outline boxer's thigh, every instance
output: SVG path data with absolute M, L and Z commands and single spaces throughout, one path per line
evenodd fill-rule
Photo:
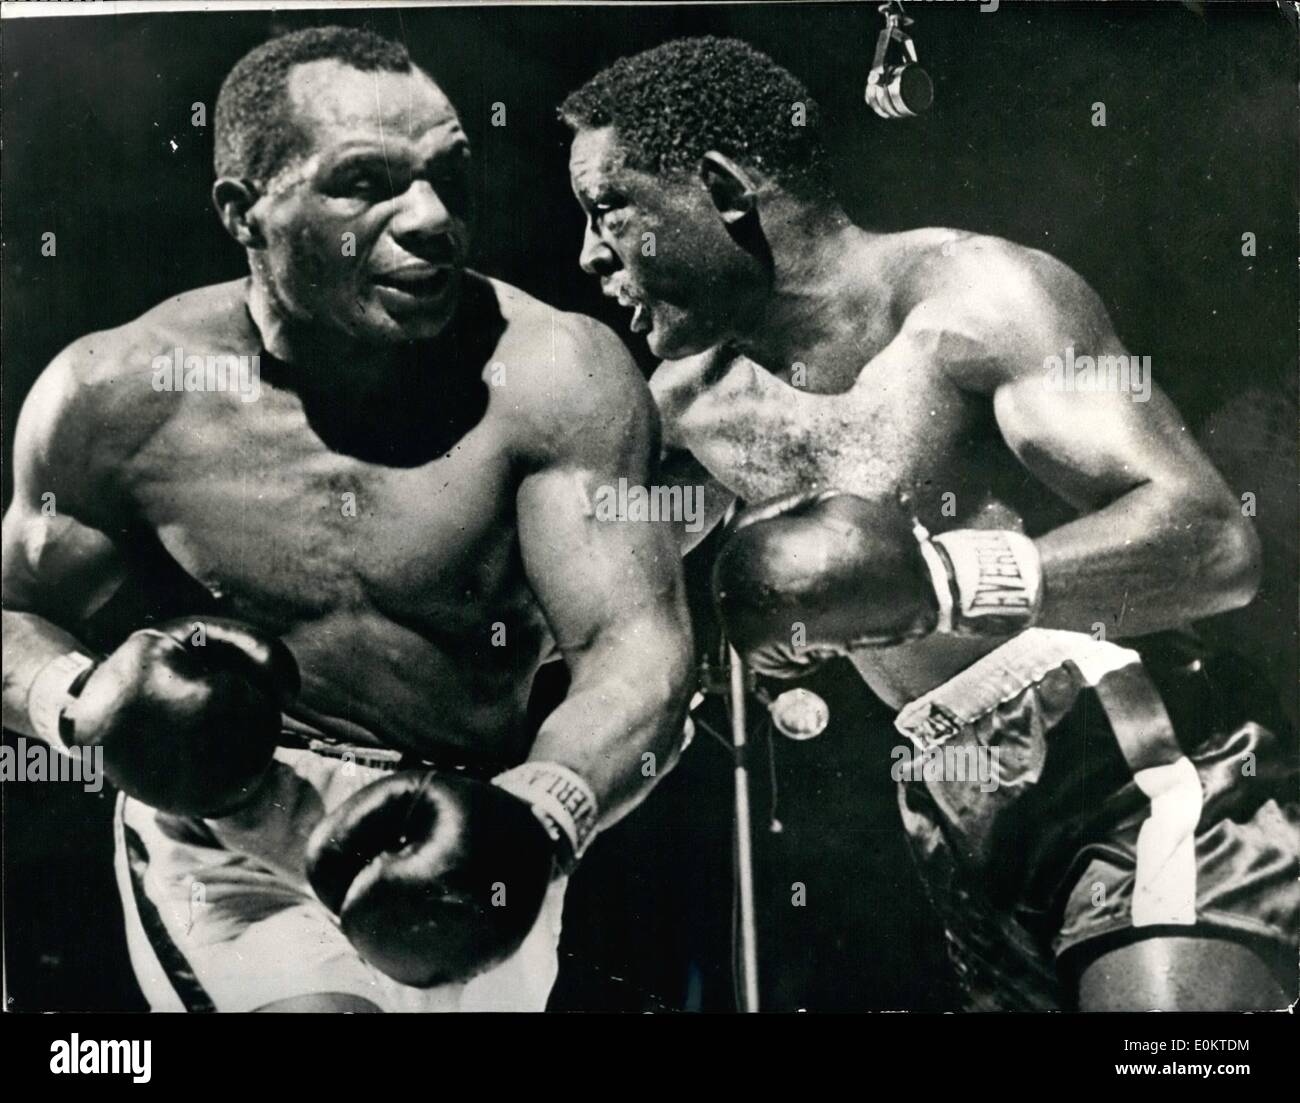
M 1078 1009 L 1082 1011 L 1239 1011 L 1284 1009 L 1290 1002 L 1267 963 L 1246 945 L 1218 937 L 1162 935 L 1143 938 L 1098 956 L 1084 968 L 1078 982 Z
M 120 800 L 117 829 L 117 865 L 132 963 L 145 995 L 155 1010 L 246 1011 L 283 999 L 338 991 L 371 1000 L 377 984 L 371 970 L 361 962 L 323 905 L 246 855 L 225 849 L 200 823 L 165 816 L 130 799 Z
M 366 785 L 391 773 L 387 771 L 345 760 L 317 755 L 310 751 L 280 747 L 257 798 L 232 816 L 205 822 L 207 828 L 224 849 L 238 853 L 275 872 L 285 884 L 307 894 L 305 859 L 307 839 L 323 817 Z
M 1249 723 L 1208 741 L 1195 755 L 1194 770 L 1183 770 L 1201 805 L 1201 816 L 1181 847 L 1170 850 L 1144 886 L 1140 855 L 1144 834 L 1158 834 L 1155 815 L 1128 819 L 1085 851 L 1054 948 L 1066 982 L 1074 983 L 1080 1009 L 1164 1009 L 1168 1011 L 1227 1011 L 1285 1007 L 1296 999 L 1295 956 L 1300 927 L 1300 809 L 1269 794 L 1276 786 L 1265 777 L 1271 755 L 1265 729 Z M 1176 859 L 1185 848 L 1187 861 Z
M 299 1009 L 361 1010 L 366 1003 L 385 1010 L 454 1010 L 461 986 L 423 992 L 398 985 L 362 961 L 331 915 L 306 886 L 303 864 L 305 841 L 323 814 L 383 772 L 302 752 L 280 750 L 263 797 L 237 817 L 218 821 L 191 820 L 162 814 L 133 800 L 120 800 L 117 825 L 117 866 L 132 962 L 147 999 L 156 1010 L 252 1010 L 293 1001 Z

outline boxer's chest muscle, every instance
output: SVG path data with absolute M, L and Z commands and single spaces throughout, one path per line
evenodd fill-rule
M 137 455 L 130 469 L 130 494 L 172 557 L 209 590 L 261 619 L 289 624 L 338 612 L 372 610 L 452 634 L 461 623 L 478 623 L 484 611 L 519 602 L 510 466 L 489 425 L 476 426 L 445 456 L 414 468 L 383 467 L 329 450 L 307 426 L 294 400 L 264 394 L 262 402 L 239 409 L 197 410 L 176 419 Z
M 953 390 L 920 378 L 870 377 L 870 365 L 854 389 L 842 394 L 810 394 L 740 362 L 712 386 L 702 391 L 680 415 L 678 431 L 698 460 L 724 485 L 750 503 L 820 483 L 869 498 L 891 496 L 903 489 L 925 496 L 968 487 L 970 474 L 959 460 L 960 441 L 970 432 L 971 410 Z

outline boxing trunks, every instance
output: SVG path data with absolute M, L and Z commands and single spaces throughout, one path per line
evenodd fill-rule
M 899 800 L 913 855 L 945 930 L 965 1002 L 971 1010 L 1045 1010 L 1071 1007 L 1077 974 L 1094 956 L 1134 938 L 1163 934 L 1217 937 L 1245 942 L 1268 962 L 1294 998 L 1300 927 L 1300 843 L 1295 742 L 1280 713 L 1264 711 L 1265 683 L 1234 662 L 1187 651 L 1172 637 L 1138 651 L 1075 633 L 1030 628 L 902 709 L 894 724 L 911 741 L 914 767 L 900 779 Z
M 323 743 L 286 732 L 272 768 L 274 774 L 254 805 L 217 821 L 164 814 L 126 796 L 119 796 L 116 817 L 116 873 L 124 907 L 131 961 L 144 995 L 154 1011 L 250 1011 L 276 1001 L 319 993 L 342 993 L 358 996 L 389 1012 L 474 1011 L 543 1011 L 558 970 L 558 947 L 565 880 L 558 877 L 550 887 L 537 922 L 515 955 L 468 982 L 418 990 L 398 983 L 364 962 L 341 932 L 337 919 L 316 898 L 305 880 L 305 840 L 322 817 L 368 783 L 396 769 L 414 765 L 392 750 Z

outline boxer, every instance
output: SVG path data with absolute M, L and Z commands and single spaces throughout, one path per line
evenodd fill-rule
M 714 567 L 715 596 L 730 637 L 761 673 L 796 676 L 824 654 L 847 655 L 919 752 L 996 750 L 994 782 L 929 775 L 900 783 L 901 812 L 920 871 L 943 924 L 970 1008 L 1192 1009 L 1279 1008 L 1294 1000 L 1298 902 L 1295 786 L 1280 725 L 1247 672 L 1201 652 L 1183 632 L 1188 623 L 1250 602 L 1259 573 L 1258 541 L 1231 494 L 1162 393 L 1064 387 L 1050 369 L 1072 358 L 1126 356 L 1097 295 L 1059 260 L 1003 240 L 939 228 L 882 234 L 852 224 L 834 194 L 815 101 L 791 74 L 738 40 L 695 37 L 620 59 L 566 99 L 559 112 L 572 130 L 571 185 L 587 219 L 579 264 L 632 313 L 631 327 L 663 361 L 650 381 L 663 418 L 666 461 L 680 483 L 704 485 L 714 523 L 735 499 L 755 504 L 732 523 Z
M 632 810 L 679 753 L 691 652 L 677 549 L 668 527 L 597 519 L 590 502 L 600 486 L 647 481 L 659 430 L 650 391 L 614 334 L 465 267 L 473 217 L 468 142 L 449 100 L 399 45 L 365 32 L 324 26 L 272 39 L 237 62 L 222 86 L 215 111 L 216 211 L 248 259 L 249 277 L 180 294 L 119 328 L 78 339 L 43 372 L 24 404 L 15 438 L 15 496 L 3 522 L 4 723 L 63 747 L 98 747 L 121 794 L 116 854 L 133 964 L 156 1010 L 542 1010 L 554 978 L 564 880 L 597 831 Z M 102 654 L 80 628 L 132 589 L 154 599 L 151 619 Z M 539 665 L 561 655 L 572 676 L 567 696 L 536 729 L 525 712 Z M 170 570 L 194 590 L 188 606 L 170 608 L 161 583 Z M 215 373 L 224 356 L 259 369 Z

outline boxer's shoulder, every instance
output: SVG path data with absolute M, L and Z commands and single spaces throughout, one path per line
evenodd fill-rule
M 83 476 L 108 469 L 126 457 L 177 412 L 176 396 L 159 392 L 154 386 L 156 359 L 180 347 L 200 352 L 232 347 L 233 306 L 241 280 L 231 284 L 202 288 L 168 300 L 123 325 L 85 335 L 66 346 L 44 370 L 26 399 L 23 413 L 30 437 L 39 439 L 48 465 L 77 468 Z
M 917 242 L 900 283 L 900 334 L 926 354 L 960 385 L 983 389 L 1017 372 L 1040 370 L 1044 354 L 1067 345 L 1100 345 L 1114 338 L 1102 301 L 1077 272 L 1048 253 L 996 237 L 945 231 L 922 231 L 927 236 Z
M 202 286 L 172 295 L 121 328 L 122 333 L 151 348 L 160 340 L 170 340 L 194 346 L 186 352 L 198 353 L 236 351 L 253 352 L 261 341 L 247 313 L 247 294 L 249 281 L 246 277 L 218 284 Z
M 98 525 L 109 520 L 105 512 L 114 473 L 133 449 L 133 441 L 144 438 L 137 430 L 145 404 L 133 399 L 139 357 L 132 354 L 130 341 L 116 330 L 94 332 L 76 340 L 60 352 L 38 377 L 25 399 L 15 435 L 14 464 L 24 476 L 57 495 L 60 512 Z
M 529 453 L 581 438 L 596 438 L 654 423 L 654 410 L 648 387 L 622 341 L 609 328 L 589 317 L 556 309 L 499 280 L 491 280 L 506 326 L 492 363 L 485 368 L 484 381 L 495 383 L 494 397 L 522 435 L 521 443 Z
M 527 353 L 520 357 L 520 365 L 529 371 L 530 378 L 546 378 L 558 372 L 557 383 L 572 382 L 576 374 L 590 381 L 599 375 L 599 365 L 591 362 L 592 356 L 608 358 L 607 374 L 630 375 L 640 378 L 622 341 L 607 326 L 585 315 L 561 310 L 497 279 L 489 279 L 507 328 L 501 342 L 501 348 Z
M 130 384 L 141 381 L 150 392 L 156 359 L 180 347 L 184 354 L 234 351 L 248 342 L 249 324 L 243 311 L 242 280 L 200 288 L 170 298 L 123 325 L 84 336 L 68 345 L 50 366 L 70 388 L 95 392 L 98 397 L 110 398 L 112 393 L 124 394 L 132 390 Z

